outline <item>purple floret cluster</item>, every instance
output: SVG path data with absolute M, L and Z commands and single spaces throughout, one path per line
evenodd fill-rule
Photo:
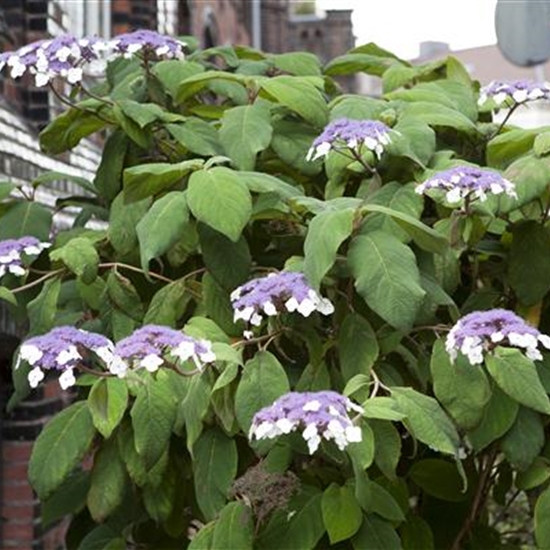
M 183 49 L 184 44 L 174 39 L 149 30 L 139 30 L 134 32 L 119 35 L 111 40 L 106 40 L 95 37 L 78 38 L 68 34 L 31 43 L 17 50 L 0 54 L 0 72 L 4 67 L 8 67 L 12 78 L 18 78 L 27 73 L 34 75 L 37 88 L 44 86 L 59 76 L 72 85 L 81 82 L 85 70 L 91 73 L 97 73 L 104 68 L 105 62 L 117 56 L 129 57 L 135 54 L 142 54 L 151 59 L 179 59 L 184 57 Z
M 322 438 L 328 441 L 333 440 L 341 451 L 350 443 L 362 441 L 361 427 L 355 425 L 349 416 L 351 411 L 361 414 L 364 410 L 346 397 L 334 391 L 321 391 L 319 392 L 290 392 L 284 395 L 271 405 L 260 410 L 254 415 L 249 434 L 249 439 L 272 439 L 281 435 L 290 433 L 299 429 L 302 430 L 302 436 L 308 445 L 309 453 L 313 454 L 318 448 Z
M 520 317 L 511 311 L 503 309 L 494 309 L 485 311 L 475 311 L 462 318 L 453 326 L 446 339 L 445 347 L 452 360 L 455 360 L 459 352 L 466 356 L 472 365 L 481 364 L 484 359 L 484 354 L 499 346 L 519 348 L 525 352 L 526 357 L 533 360 L 542 360 L 542 355 L 538 347 L 540 343 L 545 349 L 550 349 L 550 337 L 542 333 L 537 329 L 529 325 Z
M 536 100 L 550 98 L 550 84 L 543 82 L 543 83 L 522 79 L 521 80 L 505 81 L 494 81 L 480 90 L 480 96 L 478 102 L 481 105 L 485 104 L 490 98 L 499 106 L 511 107 L 515 104 L 520 104 Z
M 380 121 L 370 120 L 355 120 L 344 118 L 340 118 L 329 123 L 320 135 L 316 138 L 307 154 L 307 160 L 313 160 L 327 155 L 330 150 L 339 150 L 346 149 L 359 150 L 363 145 L 375 153 L 378 158 L 380 158 L 386 145 L 390 143 L 390 128 Z
M 202 370 L 204 364 L 213 362 L 216 358 L 212 350 L 212 343 L 206 340 L 197 340 L 179 331 L 165 326 L 155 325 L 147 325 L 136 330 L 129 336 L 119 341 L 115 347 L 113 357 L 109 367 L 111 373 L 123 377 L 129 365 L 135 368 L 145 368 L 150 372 L 154 372 L 165 363 L 165 355 L 170 356 L 183 362 L 192 359 L 198 369 Z
M 282 271 L 276 274 L 272 273 L 264 277 L 251 280 L 235 289 L 230 296 L 234 312 L 234 321 L 241 319 L 255 326 L 261 325 L 262 315 L 273 316 L 285 311 L 292 312 L 297 311 L 306 318 L 315 310 L 325 315 L 331 314 L 334 310 L 333 306 L 329 300 L 321 297 L 308 283 L 303 273 Z
M 25 361 L 34 368 L 28 373 L 28 380 L 31 387 L 36 387 L 45 376 L 45 371 L 60 371 L 59 383 L 64 390 L 75 384 L 74 370 L 83 359 L 82 353 L 89 351 L 93 352 L 105 361 L 112 357 L 113 344 L 110 340 L 101 335 L 89 332 L 70 326 L 60 326 L 43 335 L 32 337 L 24 342 L 20 347 L 18 360 L 15 368 L 19 367 L 21 360 Z
M 26 270 L 23 264 L 22 258 L 22 254 L 29 256 L 34 256 L 39 255 L 41 251 L 51 246 L 51 243 L 41 242 L 37 238 L 30 236 L 25 236 L 18 239 L 8 239 L 0 242 L 0 278 L 7 273 L 11 273 L 17 276 L 21 276 L 25 274 Z
M 482 202 L 486 200 L 489 194 L 498 195 L 504 193 L 513 198 L 517 198 L 514 184 L 503 177 L 496 171 L 475 166 L 464 165 L 455 167 L 438 173 L 416 187 L 415 191 L 419 194 L 423 194 L 430 190 L 437 189 L 445 192 L 446 200 L 450 203 L 456 203 L 467 198 L 471 200 L 477 199 Z

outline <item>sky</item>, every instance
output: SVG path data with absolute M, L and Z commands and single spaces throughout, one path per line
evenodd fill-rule
M 356 39 L 356 45 L 373 42 L 407 60 L 415 57 L 419 54 L 419 43 L 423 41 L 441 41 L 449 43 L 452 49 L 461 49 L 497 43 L 494 27 L 494 16 L 496 0 L 317 0 L 318 9 L 354 9 L 352 17 Z

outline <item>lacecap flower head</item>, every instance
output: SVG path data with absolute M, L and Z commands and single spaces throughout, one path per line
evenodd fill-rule
M 113 345 L 111 341 L 102 335 L 92 333 L 70 326 L 61 326 L 53 329 L 46 334 L 29 338 L 21 345 L 15 368 L 19 367 L 21 360 L 25 361 L 34 368 L 28 373 L 28 380 L 31 387 L 35 388 L 45 376 L 45 371 L 56 371 L 60 373 L 59 384 L 63 390 L 75 384 L 74 370 L 83 359 L 86 351 L 93 352 L 103 360 L 108 359 L 112 356 Z
M 11 273 L 17 276 L 21 276 L 25 274 L 26 270 L 23 264 L 22 254 L 29 256 L 34 256 L 39 255 L 41 251 L 51 246 L 51 243 L 41 242 L 37 238 L 30 236 L 25 236 L 18 239 L 9 239 L 0 241 L 0 278 L 7 273 Z
M 158 33 L 150 30 L 138 30 L 133 32 L 119 35 L 110 42 L 113 51 L 127 57 L 140 52 L 153 55 L 157 58 L 163 58 L 168 59 L 172 58 L 179 59 L 184 58 L 183 43 L 170 37 Z
M 490 99 L 494 101 L 497 106 L 511 107 L 515 104 L 520 104 L 536 100 L 550 98 L 550 84 L 535 82 L 530 80 L 520 79 L 522 80 L 504 81 L 494 81 L 480 90 L 479 105 L 483 105 Z
M 340 118 L 329 123 L 320 135 L 316 138 L 307 154 L 307 160 L 314 160 L 320 157 L 325 156 L 332 150 L 341 150 L 350 149 L 357 150 L 364 146 L 375 153 L 378 158 L 380 158 L 386 145 L 391 141 L 390 135 L 391 129 L 382 122 L 373 120 L 355 120 L 344 118 Z
M 484 355 L 498 346 L 517 348 L 523 350 L 528 358 L 532 360 L 542 360 L 542 355 L 539 349 L 539 343 L 546 349 L 550 349 L 550 337 L 542 333 L 534 327 L 529 325 L 520 317 L 511 311 L 503 309 L 494 309 L 485 311 L 475 311 L 462 318 L 453 326 L 446 339 L 445 347 L 450 357 L 454 362 L 459 352 L 466 356 L 472 365 L 481 364 L 484 359 Z
M 290 392 L 284 395 L 271 405 L 260 410 L 254 415 L 249 434 L 249 439 L 272 439 L 281 435 L 300 430 L 311 455 L 317 450 L 322 439 L 334 441 L 341 451 L 351 442 L 361 442 L 362 436 L 360 426 L 355 426 L 349 416 L 350 411 L 362 413 L 363 409 L 352 402 L 346 397 L 334 391 L 321 391 L 319 392 Z
M 146 325 L 138 329 L 134 333 L 118 342 L 115 347 L 113 357 L 109 363 L 110 372 L 120 377 L 124 376 L 129 366 L 133 368 L 144 368 L 150 372 L 154 372 L 165 363 L 167 357 L 178 359 L 183 362 L 192 359 L 198 369 L 202 370 L 204 364 L 213 362 L 216 358 L 212 350 L 212 343 L 206 340 L 197 340 L 179 331 L 165 326 L 155 325 Z
M 333 313 L 334 307 L 328 299 L 322 297 L 313 289 L 309 285 L 303 273 L 282 271 L 276 274 L 272 273 L 264 277 L 251 280 L 234 290 L 230 297 L 234 311 L 234 321 L 241 319 L 255 326 L 261 325 L 262 316 L 274 316 L 285 311 L 292 312 L 297 311 L 305 317 L 309 316 L 314 310 L 326 315 Z
M 503 177 L 497 171 L 473 166 L 466 165 L 455 167 L 438 173 L 416 187 L 415 192 L 419 194 L 423 194 L 430 190 L 435 189 L 446 192 L 446 200 L 450 203 L 456 203 L 466 198 L 474 199 L 478 199 L 482 202 L 486 200 L 489 194 L 498 195 L 504 193 L 511 197 L 516 198 L 515 185 Z

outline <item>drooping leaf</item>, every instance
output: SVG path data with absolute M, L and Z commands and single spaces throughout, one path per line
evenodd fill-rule
M 231 502 L 222 509 L 219 517 L 215 524 L 214 532 L 212 540 L 212 548 L 223 548 L 229 550 L 252 550 L 253 546 L 254 532 L 252 514 L 251 509 L 241 502 Z
M 207 521 L 215 518 L 225 505 L 228 498 L 228 492 L 237 472 L 237 449 L 235 441 L 227 436 L 220 430 L 215 427 L 204 432 L 196 442 L 193 449 L 194 463 L 193 475 L 195 488 L 195 492 L 198 504 Z
M 42 241 L 49 241 L 49 237 L 52 223 L 52 213 L 50 209 L 43 205 L 37 202 L 25 201 L 18 201 L 5 212 L 2 216 L 2 222 L 0 225 L 0 240 L 15 238 L 19 238 L 25 236 L 33 236 Z
M 136 231 L 136 227 L 138 223 L 145 215 L 149 209 L 152 200 L 149 198 L 127 204 L 124 203 L 124 193 L 119 193 L 114 199 L 111 205 L 109 221 L 109 226 L 107 232 L 108 238 L 111 244 L 118 254 L 124 256 L 135 252 L 138 247 L 138 240 Z
M 550 400 L 538 376 L 535 365 L 519 349 L 499 347 L 485 358 L 485 363 L 491 376 L 504 392 L 517 401 L 527 407 L 546 414 L 550 414 Z
M 515 421 L 511 428 L 501 441 L 501 448 L 508 462 L 515 468 L 520 471 L 525 471 L 533 462 L 540 452 L 545 442 L 544 427 L 543 421 L 538 413 L 524 407 L 520 407 Z
M 65 245 L 50 252 L 50 259 L 53 261 L 61 261 L 78 277 L 86 284 L 92 284 L 97 275 L 99 260 L 99 255 L 93 244 L 89 239 L 77 237 L 68 241 Z
M 39 294 L 32 301 L 28 303 L 27 308 L 30 324 L 29 333 L 30 335 L 46 333 L 53 328 L 57 305 L 61 288 L 61 280 L 57 277 L 47 281 L 43 286 Z
M 401 550 L 401 540 L 390 522 L 382 519 L 376 514 L 369 514 L 364 518 L 362 526 L 352 541 L 354 550 Z
M 413 323 L 418 309 L 425 294 L 420 285 L 420 276 L 414 255 L 410 249 L 396 238 L 384 232 L 375 231 L 364 235 L 357 236 L 353 239 L 348 254 L 348 259 L 357 290 L 371 308 L 386 321 L 396 328 L 409 328 Z
M 401 438 L 399 433 L 391 422 L 379 420 L 370 420 L 369 423 L 374 435 L 375 451 L 374 460 L 376 465 L 387 478 L 393 481 L 396 479 L 396 470 L 401 454 Z
M 83 457 L 89 449 L 96 431 L 86 402 L 80 401 L 69 406 L 50 420 L 43 429 L 35 442 L 29 463 L 28 473 L 31 484 L 38 495 L 43 500 L 47 498 L 57 489 Z
M 185 192 L 175 191 L 165 194 L 161 199 L 157 200 L 137 224 L 136 231 L 139 242 L 142 268 L 147 274 L 149 267 L 149 262 L 153 259 L 159 257 L 172 247 L 180 238 L 189 216 Z
M 361 509 L 353 493 L 352 489 L 347 486 L 339 486 L 333 483 L 324 491 L 321 501 L 321 506 L 324 524 L 329 536 L 331 544 L 334 544 L 352 537 L 359 529 L 363 520 Z
M 223 167 L 215 167 L 211 169 L 194 172 L 190 178 L 189 183 L 187 199 L 190 210 L 197 219 L 219 232 L 225 235 L 234 242 L 238 241 L 242 231 L 248 222 L 252 211 L 252 203 L 250 194 L 245 184 L 238 179 L 238 173 Z M 224 215 L 220 216 L 221 211 Z
M 424 491 L 428 494 L 445 501 L 458 502 L 466 500 L 469 495 L 464 490 L 463 481 L 454 463 L 446 460 L 432 458 L 416 461 L 409 472 L 410 478 Z
M 92 387 L 88 396 L 87 402 L 93 419 L 94 425 L 104 438 L 108 439 L 123 418 L 128 402 L 128 391 L 126 383 L 123 379 L 115 378 L 100 378 Z
M 269 110 L 265 105 L 253 104 L 244 106 L 239 106 L 226 110 L 222 119 L 219 133 L 220 141 L 229 157 L 240 170 L 254 170 L 256 155 L 268 147 L 272 137 L 271 119 Z
M 367 320 L 362 316 L 355 313 L 351 313 L 345 317 L 338 333 L 340 365 L 344 379 L 347 381 L 357 374 L 361 374 L 368 377 L 372 367 L 378 356 L 379 350 L 376 334 Z
M 315 216 L 310 223 L 304 244 L 304 272 L 309 282 L 313 288 L 318 289 L 323 278 L 335 262 L 339 246 L 352 234 L 355 211 L 351 209 L 334 211 L 326 211 Z

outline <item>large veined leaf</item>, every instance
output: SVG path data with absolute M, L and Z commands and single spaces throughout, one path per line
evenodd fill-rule
M 456 428 L 435 399 L 420 393 L 411 388 L 399 387 L 393 387 L 391 392 L 399 407 L 407 416 L 403 422 L 411 432 L 413 436 L 433 449 L 446 454 L 456 454 L 460 440 Z
M 352 234 L 355 211 L 351 209 L 323 212 L 314 217 L 310 223 L 304 245 L 305 260 L 304 265 L 304 272 L 312 287 L 318 289 L 324 276 L 335 262 L 338 248 Z
M 189 180 L 187 199 L 190 210 L 197 219 L 236 242 L 239 238 L 242 231 L 248 222 L 252 211 L 252 203 L 250 193 L 245 183 L 239 180 L 238 173 L 223 167 L 215 167 L 211 169 L 194 172 Z
M 150 470 L 160 458 L 167 449 L 176 414 L 176 404 L 174 395 L 168 386 L 150 378 L 141 388 L 131 410 L 132 424 L 135 436 L 135 448 L 143 460 L 146 469 Z
M 550 232 L 548 228 L 532 220 L 516 225 L 513 229 L 513 238 L 509 256 L 508 271 L 508 277 L 510 285 L 523 305 L 530 306 L 534 305 L 543 298 L 550 288 L 550 281 L 548 275 L 550 268 Z
M 167 194 L 155 202 L 146 214 L 141 218 L 136 227 L 136 231 L 140 247 L 141 262 L 143 270 L 148 273 L 150 260 L 159 257 L 167 251 L 178 241 L 181 236 L 189 217 L 186 196 L 186 192 L 174 191 Z
M 270 405 L 278 398 L 289 390 L 289 384 L 285 371 L 277 359 L 271 353 L 263 351 L 258 353 L 249 361 L 245 365 L 242 376 L 235 397 L 235 410 L 238 422 L 244 432 L 248 433 L 254 414 L 264 407 Z
M 402 106 L 402 117 L 413 117 L 419 121 L 435 127 L 441 126 L 453 128 L 460 131 L 469 132 L 473 133 L 477 131 L 474 123 L 466 116 L 456 109 L 440 104 L 424 101 L 416 101 Z
M 546 488 L 539 496 L 536 503 L 534 512 L 535 526 L 535 537 L 538 547 L 542 549 L 550 547 L 550 488 Z
M 254 105 L 238 106 L 224 112 L 219 133 L 220 140 L 227 154 L 240 170 L 253 170 L 257 153 L 266 149 L 270 143 L 272 134 L 271 119 L 269 110 L 265 105 Z
M 125 381 L 116 377 L 98 379 L 92 387 L 87 400 L 94 424 L 96 428 L 105 438 L 109 438 L 116 427 L 123 418 L 128 402 L 128 389 Z
M 3 214 L 0 226 L 0 240 L 12 238 L 19 238 L 24 236 L 31 235 L 43 241 L 48 241 L 50 233 L 52 221 L 52 213 L 50 209 L 43 205 L 36 202 L 26 201 L 16 202 L 8 211 Z
M 111 205 L 108 230 L 107 231 L 109 240 L 116 252 L 123 256 L 133 253 L 138 247 L 138 240 L 136 230 L 136 226 L 147 212 L 150 206 L 151 202 L 150 198 L 128 204 L 124 204 L 124 193 L 119 193 L 114 199 Z
M 364 519 L 362 526 L 352 541 L 354 550 L 401 550 L 402 547 L 400 539 L 394 528 L 390 522 L 380 518 L 377 514 L 369 514 Z
M 39 294 L 33 300 L 28 303 L 27 308 L 30 324 L 29 333 L 30 335 L 46 333 L 53 327 L 57 309 L 57 305 L 61 288 L 61 280 L 58 278 L 54 278 L 47 281 L 43 286 Z
M 97 275 L 99 260 L 99 255 L 92 242 L 87 238 L 77 237 L 70 240 L 63 246 L 50 252 L 50 259 L 53 261 L 61 261 L 78 277 L 86 284 L 92 284 Z
M 359 235 L 352 240 L 348 255 L 348 262 L 355 280 L 357 290 L 371 308 L 386 321 L 396 328 L 407 328 L 412 325 L 425 294 L 420 285 L 420 276 L 414 255 L 410 248 L 399 241 L 396 237 L 381 231 L 376 231 L 363 235 Z
M 519 349 L 499 347 L 485 358 L 485 363 L 491 376 L 503 391 L 518 402 L 527 407 L 546 414 L 550 414 L 550 400 L 540 380 L 534 363 L 524 355 Z
M 478 425 L 483 417 L 485 408 L 491 396 L 491 390 L 489 382 L 483 370 L 471 365 L 465 357 L 460 354 L 453 364 L 444 347 L 444 342 L 440 339 L 434 344 L 431 361 L 431 369 L 434 385 L 434 392 L 437 398 L 446 409 L 460 428 L 470 429 Z
M 352 537 L 358 530 L 363 520 L 361 509 L 353 493 L 352 489 L 346 486 L 339 486 L 333 483 L 324 491 L 321 504 L 324 525 L 327 530 L 331 544 L 334 544 Z
M 28 473 L 30 482 L 40 498 L 44 500 L 56 490 L 84 456 L 89 449 L 96 431 L 86 402 L 80 401 L 71 405 L 51 419 L 46 425 L 35 442 L 30 460 Z
M 216 520 L 212 541 L 212 549 L 221 548 L 225 550 L 252 550 L 253 546 L 254 533 L 252 513 L 251 509 L 242 502 L 232 502 L 223 508 L 217 521 Z
M 213 126 L 207 122 L 199 118 L 191 118 L 182 124 L 167 124 L 166 128 L 173 138 L 190 151 L 202 156 L 214 156 L 223 154 L 223 149 L 219 140 L 218 130 Z
M 501 445 L 501 449 L 509 463 L 515 468 L 520 471 L 524 471 L 529 468 L 541 451 L 545 442 L 544 425 L 540 414 L 524 407 L 520 407 L 514 424 L 502 440 Z
M 319 127 L 323 127 L 328 121 L 328 110 L 324 99 L 320 91 L 305 77 L 278 76 L 273 78 L 266 78 L 260 81 L 260 87 L 279 103 L 287 107 L 301 116 L 306 120 Z
M 489 141 L 487 145 L 487 162 L 489 166 L 499 169 L 505 169 L 513 162 L 531 150 L 536 137 L 540 133 L 540 128 L 532 129 L 517 128 L 499 134 Z
M 379 348 L 375 332 L 367 320 L 363 317 L 356 313 L 352 313 L 345 317 L 338 334 L 340 365 L 344 378 L 347 382 L 354 376 L 361 374 L 369 377 L 371 369 L 378 356 Z
M 220 429 L 214 428 L 204 432 L 194 445 L 193 452 L 194 459 L 193 463 L 194 467 L 193 473 L 197 502 L 202 512 L 207 520 L 214 519 L 226 503 L 230 486 L 237 472 L 237 450 L 235 441 L 227 436 Z

